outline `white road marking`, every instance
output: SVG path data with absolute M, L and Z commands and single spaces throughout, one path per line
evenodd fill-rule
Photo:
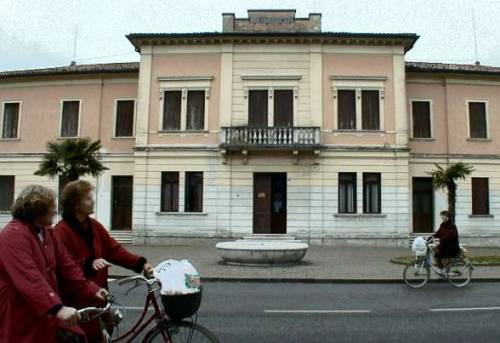
M 368 310 L 264 310 L 265 313 L 288 313 L 309 314 L 330 314 L 328 313 L 335 314 L 335 313 L 342 314 L 354 314 L 369 313 L 372 311 Z
M 500 310 L 500 306 L 495 306 L 497 307 L 479 307 L 459 308 L 445 308 L 431 309 L 428 311 L 433 312 L 449 312 L 468 311 L 489 311 Z

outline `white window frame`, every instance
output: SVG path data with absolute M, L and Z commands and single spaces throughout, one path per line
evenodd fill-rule
M 484 141 L 489 140 L 491 139 L 490 132 L 489 110 L 489 101 L 484 99 L 467 99 L 465 102 L 466 110 L 467 132 L 467 139 L 470 140 Z M 474 103 L 476 102 L 483 103 L 485 104 L 486 128 L 486 137 L 484 138 L 473 138 L 471 137 L 470 126 L 470 122 L 469 103 Z
M 122 98 L 115 98 L 114 100 L 113 121 L 113 131 L 112 138 L 117 139 L 131 139 L 135 138 L 135 126 L 136 122 L 137 104 L 137 99 L 135 98 L 128 97 L 124 97 Z M 132 101 L 134 102 L 133 111 L 133 126 L 132 135 L 130 136 L 118 136 L 116 135 L 117 105 L 119 101 Z
M 208 127 L 210 95 L 212 76 L 200 77 L 196 77 L 159 77 L 158 79 L 160 83 L 159 108 L 159 126 L 158 131 L 161 133 L 176 133 L 180 132 L 185 133 L 193 133 L 208 132 L 209 126 Z M 186 130 L 187 110 L 187 101 L 188 91 L 198 91 L 200 90 L 205 92 L 204 119 L 204 126 L 203 130 Z M 181 121 L 180 130 L 170 130 L 166 131 L 163 129 L 164 93 L 167 91 L 181 91 Z
M 366 132 L 378 132 L 385 131 L 384 117 L 385 117 L 384 103 L 385 95 L 385 82 L 387 78 L 383 76 L 330 76 L 331 82 L 333 101 L 333 131 L 344 132 L 351 132 L 355 131 Z M 356 112 L 356 130 L 340 130 L 338 127 L 338 90 L 355 90 Z M 379 91 L 379 130 L 362 130 L 362 91 L 366 90 L 375 90 Z
M 248 109 L 249 105 L 249 90 L 268 90 L 268 127 L 274 127 L 274 90 L 293 90 L 293 126 L 299 126 L 298 119 L 298 105 L 299 83 L 302 77 L 299 75 L 271 75 L 267 76 L 257 75 L 243 75 L 241 78 L 243 83 L 244 103 L 244 125 L 248 125 L 249 117 Z
M 75 139 L 80 138 L 81 132 L 81 122 L 82 108 L 83 100 L 80 98 L 64 98 L 59 100 L 60 107 L 59 112 L 59 119 L 58 138 L 61 139 Z M 63 106 L 64 102 L 69 102 L 71 101 L 79 101 L 79 105 L 78 122 L 77 135 L 75 136 L 71 136 L 67 137 L 61 135 L 62 133 L 62 122 Z
M 8 141 L 11 140 L 19 140 L 21 136 L 20 134 L 22 109 L 23 102 L 20 100 L 7 100 L 2 102 L 2 111 L 0 117 L 0 140 Z M 17 137 L 11 138 L 3 137 L 3 127 L 4 123 L 5 107 L 6 104 L 13 104 L 11 103 L 15 103 L 19 104 L 18 120 L 17 124 Z
M 434 119 L 433 100 L 431 99 L 425 98 L 419 99 L 421 98 L 413 98 L 409 100 L 409 104 L 410 110 L 409 108 L 410 116 L 410 121 L 409 125 L 410 129 L 410 138 L 414 140 L 432 140 L 435 138 L 434 135 Z M 413 122 L 413 102 L 429 102 L 430 110 L 429 114 L 430 116 L 430 137 L 414 137 Z

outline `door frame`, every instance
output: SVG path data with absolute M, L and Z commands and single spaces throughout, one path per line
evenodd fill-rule
M 252 210 L 252 233 L 256 234 L 256 215 L 255 213 L 257 197 L 257 177 L 268 177 L 268 190 L 265 191 L 269 193 L 269 207 L 268 211 L 269 215 L 268 224 L 268 232 L 259 234 L 287 234 L 288 205 L 287 193 L 288 183 L 287 172 L 253 172 L 253 178 L 252 201 L 253 205 Z M 281 178 L 284 183 L 284 187 L 281 191 L 284 197 L 284 205 L 283 203 L 284 213 L 273 213 L 273 201 L 275 200 L 276 190 L 275 186 L 278 178 Z M 276 227 L 276 222 L 279 222 L 280 228 Z

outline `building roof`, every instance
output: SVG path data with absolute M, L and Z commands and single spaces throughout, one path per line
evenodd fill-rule
M 125 63 L 112 63 L 90 64 L 76 64 L 67 66 L 47 68 L 6 71 L 0 72 L 0 80 L 5 79 L 19 77 L 39 76 L 60 75 L 94 74 L 99 73 L 136 73 L 139 69 L 139 62 L 127 62 Z
M 140 47 L 144 45 L 176 45 L 199 44 L 242 43 L 272 44 L 283 43 L 319 43 L 365 45 L 404 45 L 406 52 L 412 48 L 419 36 L 413 33 L 363 33 L 341 32 L 196 32 L 192 33 L 132 33 L 126 36 L 136 49 L 136 51 L 140 51 Z
M 0 80 L 22 77 L 39 76 L 62 75 L 96 74 L 103 73 L 138 73 L 139 69 L 139 62 L 126 62 L 124 63 L 79 64 L 75 65 L 49 68 L 6 71 L 0 72 Z M 406 72 L 429 73 L 445 73 L 468 74 L 491 75 L 496 75 L 500 76 L 500 67 L 480 65 L 463 64 L 431 63 L 427 62 L 406 62 Z
M 488 66 L 484 65 L 472 64 L 458 64 L 440 63 L 418 62 L 406 62 L 406 72 L 445 73 L 472 74 L 495 75 L 500 75 L 500 67 Z

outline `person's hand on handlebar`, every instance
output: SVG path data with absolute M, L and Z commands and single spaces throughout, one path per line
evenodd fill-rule
M 148 263 L 145 263 L 143 269 L 143 275 L 147 278 L 151 278 L 153 276 L 154 266 Z
M 62 321 L 64 326 L 66 327 L 70 327 L 76 325 L 80 319 L 80 316 L 75 308 L 71 307 L 64 306 L 57 312 L 56 316 L 58 319 Z
M 102 288 L 101 289 L 100 288 L 96 294 L 95 293 L 95 298 L 104 302 L 106 302 L 108 301 L 109 293 L 106 289 Z

